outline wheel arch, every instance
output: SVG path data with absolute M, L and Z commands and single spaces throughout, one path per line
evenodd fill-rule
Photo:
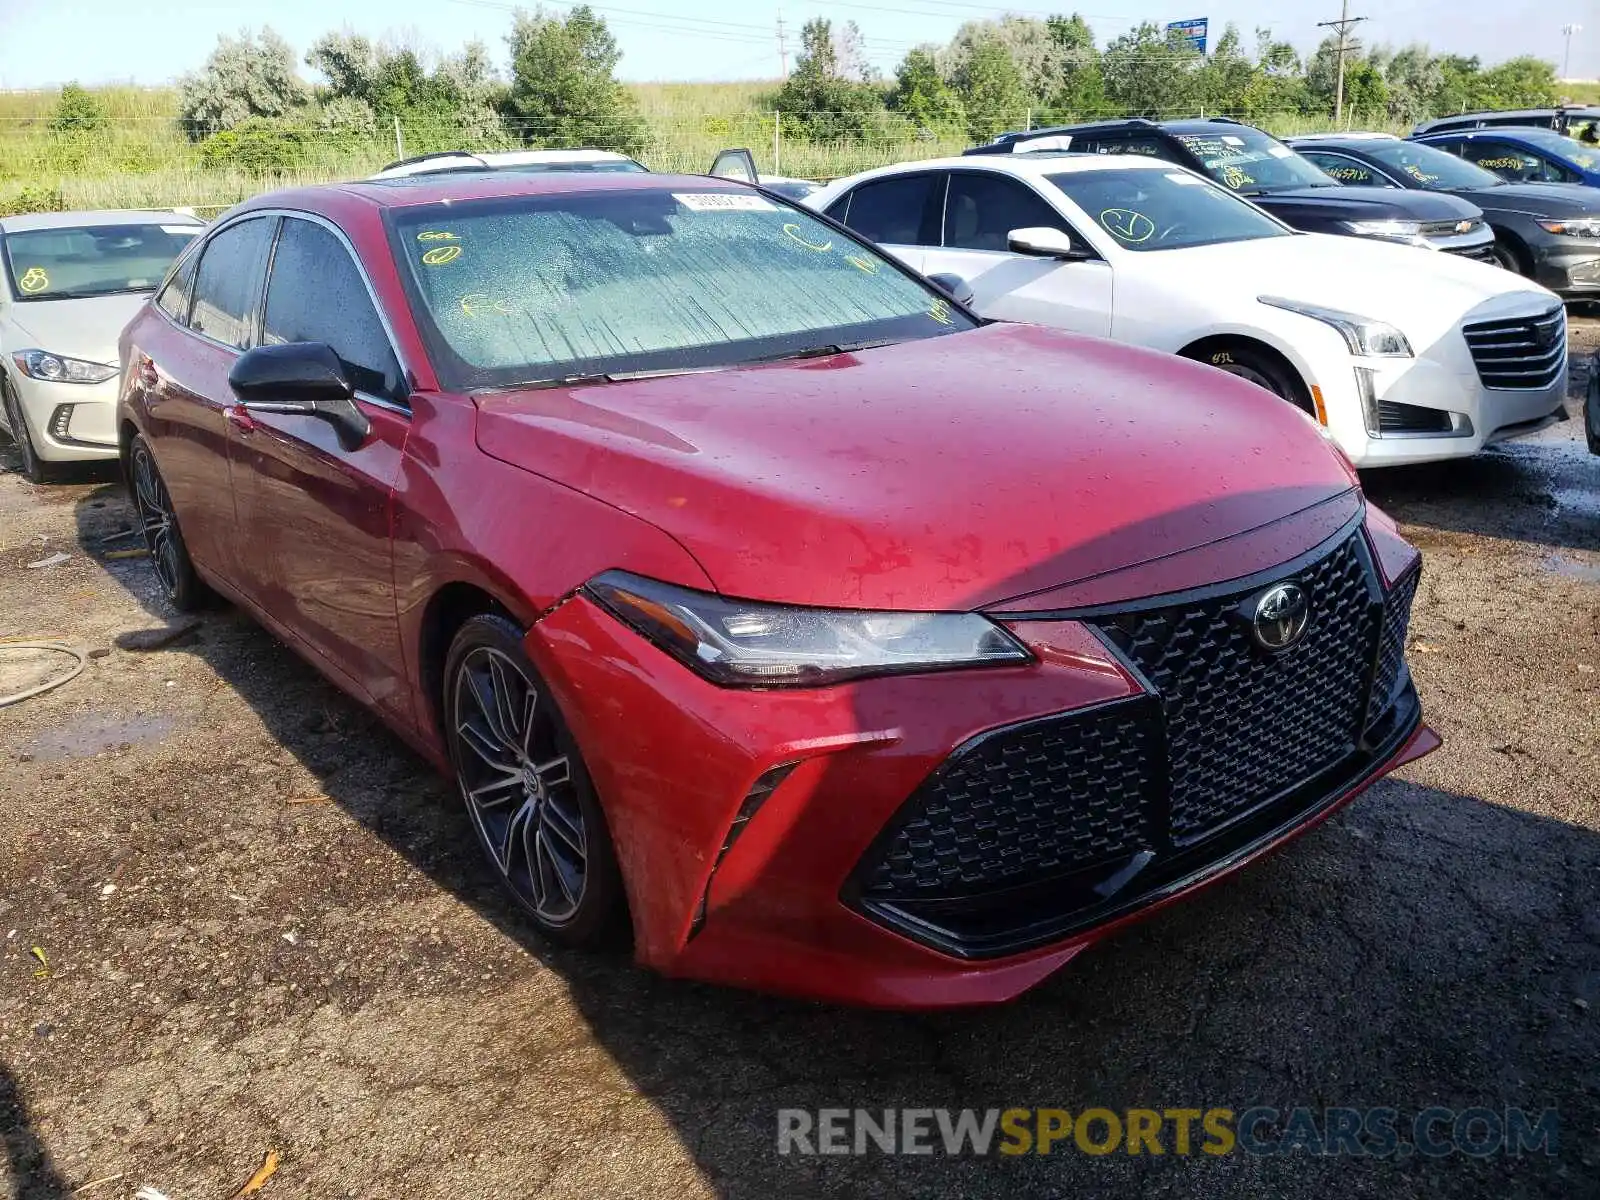
M 1210 365 L 1217 365 L 1215 355 L 1242 350 L 1263 356 L 1281 370 L 1296 393 L 1292 403 L 1315 418 L 1316 414 L 1310 387 L 1304 370 L 1283 350 L 1262 338 L 1239 332 L 1209 333 L 1190 342 L 1176 352 L 1179 356 Z
M 1533 278 L 1535 267 L 1532 251 L 1526 239 L 1515 230 L 1506 225 L 1497 223 L 1492 220 L 1488 222 L 1497 242 L 1502 242 L 1517 260 L 1520 274 L 1527 278 Z
M 526 624 L 500 595 L 483 581 L 458 578 L 439 584 L 424 604 L 417 634 L 417 658 L 418 685 L 426 728 L 444 738 L 442 705 L 445 663 L 456 634 L 467 621 L 476 616 L 490 614 L 503 616 L 525 629 Z

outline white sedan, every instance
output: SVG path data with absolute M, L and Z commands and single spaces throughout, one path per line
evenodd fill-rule
M 901 164 L 836 181 L 803 202 L 851 227 L 970 303 L 980 315 L 1110 337 L 1208 362 L 1264 386 L 1308 412 L 1360 467 L 1420 462 L 1473 454 L 1486 444 L 1538 430 L 1564 414 L 1566 335 L 1564 310 L 1555 294 L 1496 267 L 1425 250 L 1294 231 L 1241 198 L 1180 167 L 1135 156 L 1088 156 L 1046 152 L 989 159 L 975 156 Z
M 205 226 L 197 218 L 170 212 L 98 211 L 0 217 L 0 423 L 21 451 L 24 472 L 33 482 L 46 482 L 60 463 L 117 458 L 119 451 L 115 415 L 118 394 L 117 339 L 123 327 L 164 278 L 173 260 Z

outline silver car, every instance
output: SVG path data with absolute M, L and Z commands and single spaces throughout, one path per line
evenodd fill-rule
M 25 473 L 33 482 L 46 482 L 60 463 L 116 458 L 117 340 L 122 328 L 161 282 L 175 258 L 205 226 L 198 218 L 173 212 L 99 211 L 20 215 L 0 218 L 0 423 L 20 449 Z

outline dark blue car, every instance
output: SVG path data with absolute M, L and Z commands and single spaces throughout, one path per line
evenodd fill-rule
M 1600 188 L 1600 146 L 1585 144 L 1550 129 L 1513 127 L 1431 133 L 1413 136 L 1413 140 L 1444 149 L 1489 170 L 1510 182 L 1537 182 L 1572 183 Z

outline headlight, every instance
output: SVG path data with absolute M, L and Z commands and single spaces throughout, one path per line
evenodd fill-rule
M 796 607 L 736 600 L 670 585 L 620 571 L 608 571 L 586 584 L 586 592 L 618 619 L 709 681 L 724 686 L 765 687 L 817 686 L 867 676 L 1031 661 L 1030 653 L 1002 628 L 979 614 L 860 611 Z
M 1568 220 L 1537 220 L 1538 225 L 1550 233 L 1567 236 L 1600 238 L 1600 218 L 1591 217 Z
M 1421 240 L 1422 223 L 1417 221 L 1395 220 L 1357 220 L 1342 222 L 1346 229 L 1358 236 L 1407 241 Z
M 1365 357 L 1386 357 L 1409 358 L 1414 356 L 1412 348 L 1403 333 L 1392 324 L 1317 305 L 1266 295 L 1258 297 L 1259 302 L 1324 322 L 1339 331 L 1352 354 Z
M 13 359 L 18 369 L 26 376 L 43 381 L 88 384 L 99 383 L 116 376 L 117 367 L 57 355 L 37 349 L 14 352 Z

